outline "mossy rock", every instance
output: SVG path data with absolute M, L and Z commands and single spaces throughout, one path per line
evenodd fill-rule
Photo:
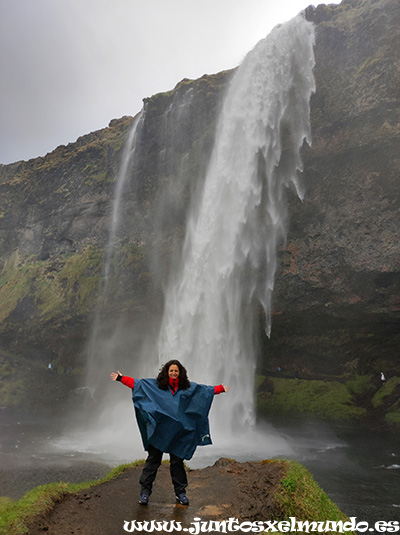
M 375 408 L 388 408 L 399 399 L 400 393 L 400 377 L 395 376 L 388 380 L 379 390 L 372 398 L 372 403 Z
M 376 387 L 373 382 L 374 375 L 357 375 L 350 380 L 346 381 L 346 386 L 351 394 L 357 396 L 361 396 L 365 395 L 370 394 L 376 390 Z
M 265 415 L 274 413 L 293 414 L 303 413 L 325 419 L 341 420 L 363 419 L 367 414 L 366 409 L 355 406 L 353 397 L 346 385 L 337 381 L 306 380 L 279 378 L 269 378 L 273 385 L 273 392 L 262 392 L 257 395 L 257 408 L 259 413 Z
M 385 421 L 388 425 L 393 426 L 399 427 L 400 429 L 400 408 L 396 409 L 398 410 L 387 412 L 385 416 Z
M 395 426 L 400 428 L 400 399 L 398 399 L 394 404 L 390 406 L 385 415 L 385 422 L 391 426 Z
M 5 322 L 18 311 L 19 315 L 23 314 L 27 318 L 31 318 L 41 321 L 47 321 L 69 317 L 73 314 L 83 314 L 87 313 L 98 288 L 101 265 L 102 251 L 89 245 L 76 254 L 60 259 L 39 260 L 32 256 L 23 258 L 18 258 L 14 261 L 6 263 L 0 275 L 0 321 Z

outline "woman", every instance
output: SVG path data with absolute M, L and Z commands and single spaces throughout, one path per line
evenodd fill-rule
M 177 360 L 171 360 L 162 367 L 156 379 L 136 379 L 122 375 L 119 371 L 110 374 L 111 379 L 122 383 L 132 389 L 132 396 L 137 420 L 144 447 L 149 452 L 140 478 L 141 490 L 139 504 L 147 505 L 154 481 L 164 453 L 170 453 L 170 473 L 176 496 L 177 502 L 183 505 L 190 504 L 185 492 L 188 483 L 183 459 L 190 459 L 198 445 L 212 444 L 209 429 L 208 415 L 214 395 L 230 390 L 222 384 L 214 387 L 194 383 L 189 381 L 185 367 Z

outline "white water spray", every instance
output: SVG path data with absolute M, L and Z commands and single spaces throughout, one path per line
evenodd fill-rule
M 254 346 L 254 304 L 258 301 L 264 309 L 268 336 L 271 328 L 271 299 L 277 262 L 277 246 L 285 240 L 287 215 L 285 190 L 291 186 L 301 198 L 302 194 L 297 175 L 302 168 L 300 150 L 305 139 L 310 144 L 309 104 L 310 96 L 315 89 L 312 71 L 314 66 L 314 33 L 312 25 L 300 15 L 287 23 L 277 27 L 248 54 L 232 80 L 218 125 L 216 140 L 200 203 L 188 223 L 181 268 L 167 290 L 164 316 L 159 341 L 160 364 L 174 357 L 186 364 L 192 378 L 199 382 L 223 382 L 231 387 L 231 393 L 213 406 L 213 413 L 218 413 L 218 429 L 243 432 L 243 427 L 254 423 L 253 397 L 256 356 Z
M 104 270 L 105 286 L 103 299 L 107 296 L 109 284 L 110 266 L 115 247 L 115 242 L 121 219 L 121 206 L 123 195 L 127 181 L 129 177 L 129 173 L 135 156 L 137 136 L 136 135 L 139 123 L 143 123 L 145 115 L 143 110 L 135 119 L 127 140 L 123 153 L 121 169 L 116 183 L 111 220 L 109 239 L 106 248 L 106 252 L 104 264 Z
M 219 396 L 212 409 L 212 430 L 216 447 L 198 449 L 197 462 L 209 464 L 211 456 L 231 455 L 239 459 L 262 458 L 279 454 L 289 455 L 289 444 L 271 428 L 260 430 L 254 428 L 253 397 L 257 331 L 255 308 L 260 302 L 265 314 L 267 335 L 271 328 L 271 305 L 278 245 L 285 240 L 287 215 L 285 190 L 291 187 L 302 197 L 297 174 L 302 167 L 300 153 L 304 140 L 310 143 L 309 100 L 314 87 L 313 26 L 300 16 L 275 29 L 249 53 L 231 81 L 217 129 L 215 144 L 199 203 L 192 203 L 180 268 L 175 270 L 165 297 L 165 308 L 158 341 L 159 364 L 176 357 L 184 363 L 194 381 L 215 384 L 223 382 L 231 387 L 230 394 Z M 118 236 L 124 236 L 129 217 L 122 205 L 127 184 L 135 180 L 135 169 L 140 168 L 135 153 L 143 143 L 140 138 L 145 111 L 143 111 L 128 140 L 115 196 L 111 231 L 105 259 L 105 286 L 102 302 L 107 302 L 110 270 Z M 125 324 L 103 333 L 100 310 L 93 330 L 89 367 L 93 385 L 108 378 L 108 373 L 133 351 L 132 337 L 125 338 Z M 132 409 L 122 396 L 119 403 L 102 403 L 100 420 L 84 439 L 80 433 L 78 442 L 92 450 L 94 444 L 105 451 L 121 452 L 122 444 L 129 449 L 132 439 L 126 435 L 119 422 L 131 417 Z M 160 165 L 175 177 L 174 188 L 161 196 L 167 204 L 159 209 L 160 225 L 164 221 L 160 214 L 169 213 L 169 202 L 179 203 L 180 184 L 189 168 L 184 155 L 178 166 L 167 170 L 177 159 L 172 144 L 158 155 Z M 190 118 L 192 96 L 190 92 L 166 111 L 161 127 L 178 132 L 180 119 Z M 155 360 L 152 351 L 141 350 L 122 371 L 140 377 L 154 375 Z M 138 333 L 139 343 L 146 346 L 145 331 Z M 134 442 L 141 451 L 139 438 Z
M 138 126 L 143 123 L 145 115 L 143 109 L 140 114 L 135 118 L 123 151 L 121 167 L 115 187 L 112 212 L 111 217 L 109 238 L 105 250 L 103 266 L 103 287 L 98 305 L 97 305 L 88 346 L 88 376 L 87 385 L 91 392 L 94 392 L 97 384 L 102 375 L 104 376 L 104 362 L 98 362 L 108 360 L 107 344 L 102 340 L 100 344 L 102 325 L 102 316 L 109 297 L 110 287 L 110 271 L 115 250 L 116 240 L 121 221 L 123 195 L 129 178 L 136 151 Z

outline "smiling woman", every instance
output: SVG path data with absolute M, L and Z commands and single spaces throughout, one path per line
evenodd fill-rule
M 119 371 L 111 373 L 111 379 L 122 383 L 132 389 L 132 397 L 135 408 L 136 416 L 144 447 L 149 453 L 140 479 L 141 491 L 139 503 L 143 505 L 147 505 L 158 469 L 161 464 L 163 453 L 170 453 L 170 471 L 177 502 L 183 505 L 188 505 L 189 501 L 185 493 L 188 483 L 183 460 L 191 458 L 198 445 L 208 445 L 212 443 L 209 429 L 208 414 L 215 394 L 229 391 L 227 386 L 221 385 L 213 387 L 194 383 L 189 381 L 185 367 L 178 360 L 171 360 L 163 365 L 156 379 L 136 379 L 122 375 Z

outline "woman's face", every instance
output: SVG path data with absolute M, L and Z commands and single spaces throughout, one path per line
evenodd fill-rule
M 179 368 L 177 365 L 173 364 L 168 368 L 168 376 L 171 378 L 178 378 L 179 376 Z

